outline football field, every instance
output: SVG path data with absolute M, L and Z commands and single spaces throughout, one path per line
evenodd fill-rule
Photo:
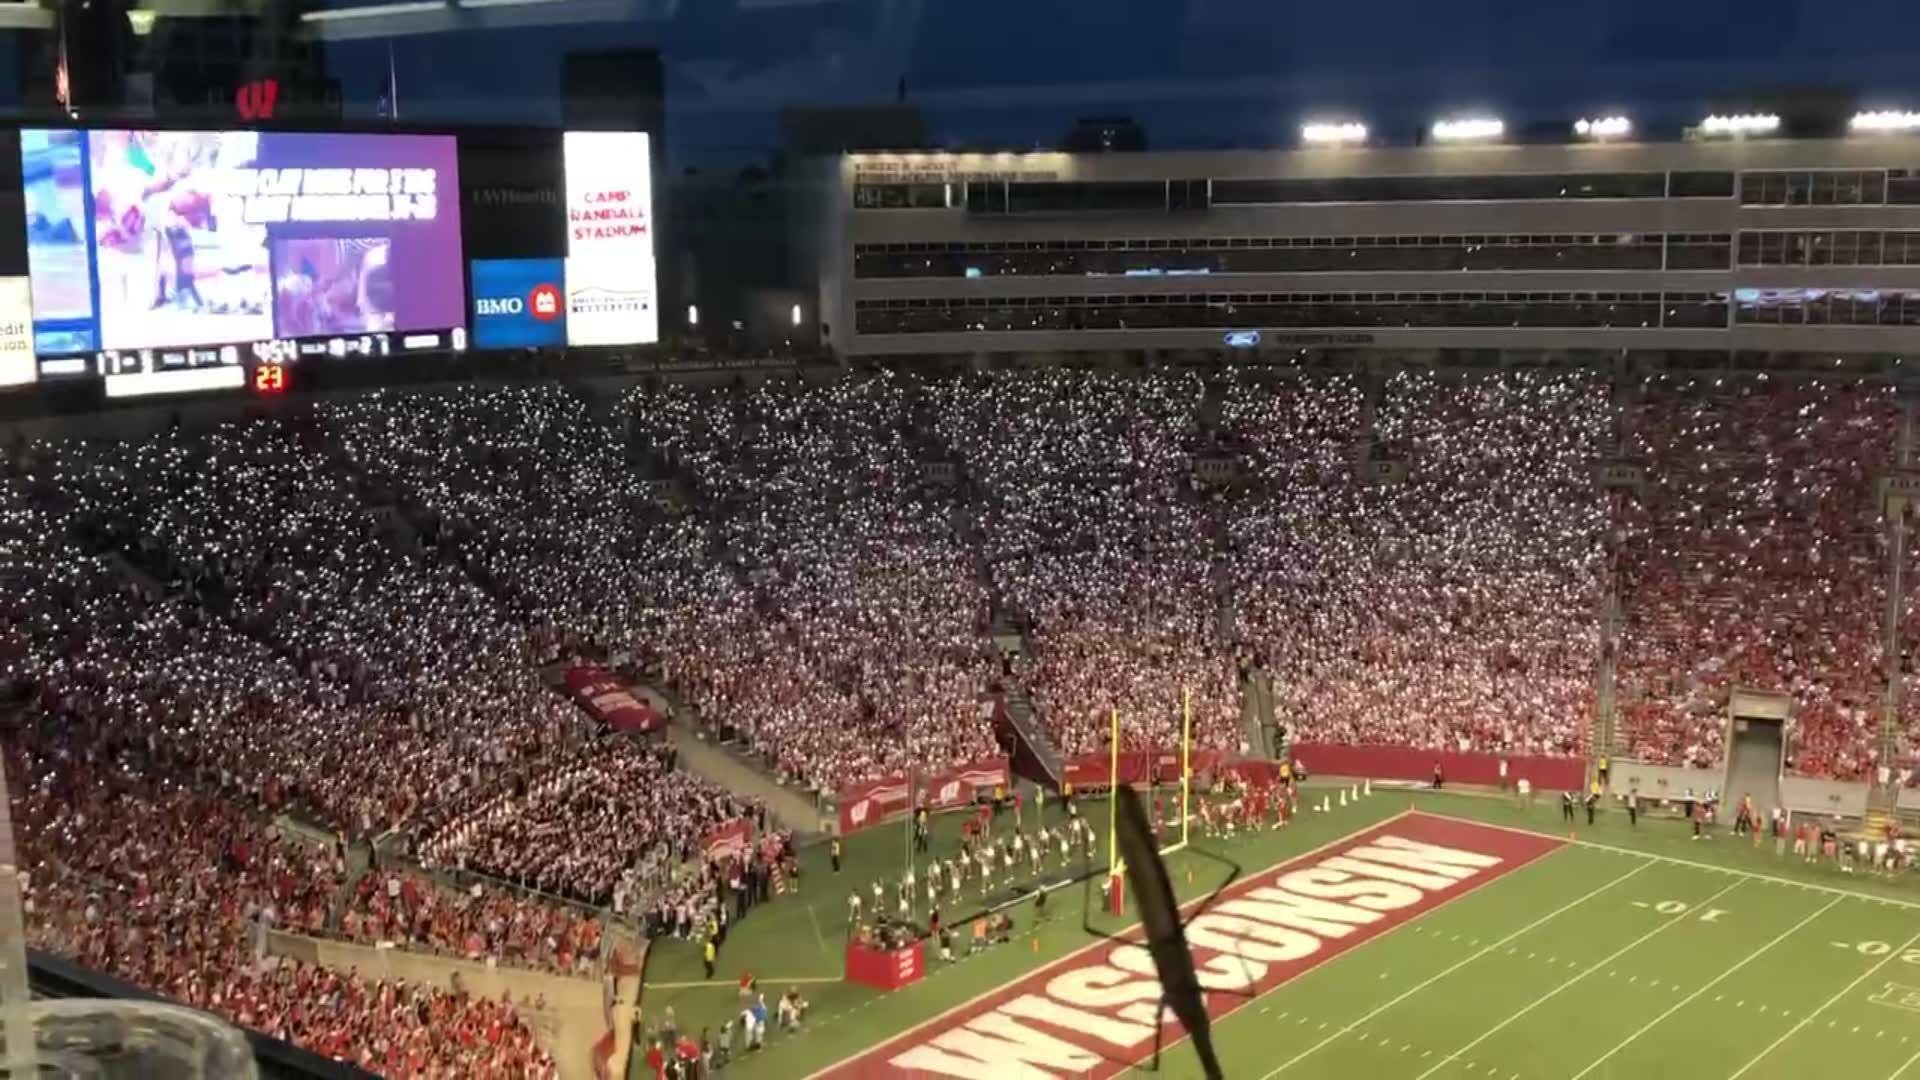
M 1215 1034 L 1227 1075 L 1236 1077 L 1551 1078 L 1737 1077 L 1774 1078 L 1920 1076 L 1920 912 L 1909 906 L 1785 879 L 1674 861 L 1631 851 L 1570 845 L 1280 986 L 1221 1019 Z M 1199 1075 L 1189 1054 L 1174 1053 L 1164 1063 L 1170 1076 Z
M 1757 1078 L 1855 1077 L 1920 1080 L 1920 898 L 1911 879 L 1847 873 L 1726 834 L 1693 843 L 1681 822 L 1611 813 L 1568 830 L 1553 805 L 1520 806 L 1508 800 L 1403 792 L 1304 816 L 1286 831 L 1201 841 L 1169 862 L 1188 908 L 1189 939 L 1206 984 L 1216 1046 L 1229 1078 L 1329 1078 Z M 1125 919 L 1100 914 L 1097 890 L 1062 890 L 1046 916 L 1022 921 L 1015 942 L 947 964 L 931 959 L 923 983 L 885 996 L 831 982 L 830 941 L 820 943 L 819 981 L 802 986 L 815 1006 L 801 1032 L 773 1034 L 766 1049 L 739 1057 L 729 1076 L 1107 1077 L 1150 1073 L 1157 993 Z M 676 990 L 683 1014 L 722 1016 L 736 1006 L 736 989 L 717 986 Z M 771 935 L 751 951 L 771 1002 L 792 965 Z M 1169 1020 L 1159 1075 L 1200 1077 L 1192 1048 Z

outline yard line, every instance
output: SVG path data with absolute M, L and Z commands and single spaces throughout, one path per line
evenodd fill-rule
M 1512 941 L 1649 868 L 1654 863 L 1646 861 L 1503 938 L 1484 947 L 1397 996 L 1266 1073 L 1260 1080 L 1268 1080 L 1315 1053 L 1325 1046 L 1377 1017 L 1391 1008 L 1458 970 L 1502 948 Z
M 1465 1052 L 1471 1049 L 1589 975 L 1611 963 L 1646 941 L 1685 920 L 1678 915 L 1668 917 L 1658 925 L 1601 961 L 1562 983 L 1543 996 L 1532 1001 L 1483 1033 L 1472 1041 L 1456 1050 L 1421 1074 L 1415 1080 L 1423 1080 Z M 1742 883 L 1737 880 L 1697 905 L 1704 906 L 1720 898 Z
M 1802 1019 L 1729 1077 L 1728 1080 L 1735 1080 L 1746 1073 L 1756 1064 L 1863 982 L 1881 969 L 1884 965 L 1910 948 L 1920 939 L 1919 932 L 1897 949 L 1891 951 L 1873 966 L 1854 979 L 1815 1010 Z
M 822 955 L 831 958 L 832 954 L 826 944 L 822 931 L 812 904 L 808 903 L 806 909 L 813 934 L 819 950 Z
M 1909 1057 L 1906 1061 L 1889 1076 L 1888 1080 L 1896 1080 L 1918 1061 L 1920 1061 L 1920 1052 L 1916 1052 L 1913 1056 Z
M 1581 1080 L 1617 1053 L 1710 989 L 1799 931 L 1842 901 L 1844 897 L 1834 897 L 1828 903 L 1750 954 L 1640 1028 L 1575 1075 L 1571 1080 Z
M 1649 852 L 1593 841 L 1575 839 L 1566 842 L 1576 847 L 1598 850 L 1702 870 L 1730 874 L 1756 880 L 1903 908 L 1920 910 L 1920 902 L 1911 901 L 1809 882 L 1705 862 Z M 1462 822 L 1468 822 L 1488 828 L 1534 836 L 1552 836 L 1558 838 L 1560 834 L 1537 829 L 1483 822 L 1476 818 L 1455 816 L 1432 810 L 1420 810 L 1422 814 Z

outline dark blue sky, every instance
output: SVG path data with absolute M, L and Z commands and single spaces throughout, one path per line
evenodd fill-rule
M 1304 113 L 1320 108 L 1353 112 L 1383 132 L 1411 132 L 1442 111 L 1489 107 L 1517 126 L 1619 107 L 1648 124 L 1695 119 L 1710 107 L 1736 105 L 1750 93 L 1784 85 L 1857 89 L 1867 104 L 1920 106 L 1920 36 L 1913 33 L 1913 1 L 1631 0 L 1576 5 L 1555 0 L 1395 0 L 1311 4 L 1264 0 L 648 0 L 656 17 L 625 22 L 403 39 L 394 52 L 407 119 L 556 122 L 559 57 L 569 49 L 645 43 L 660 48 L 669 68 L 670 143 L 676 162 L 701 164 L 760 159 L 778 143 L 777 111 L 787 104 L 889 102 L 902 75 L 943 143 L 1022 146 L 1054 142 L 1077 114 L 1125 112 L 1144 122 L 1156 147 L 1290 144 Z M 337 44 L 333 54 L 350 102 L 369 107 L 387 63 L 384 42 Z

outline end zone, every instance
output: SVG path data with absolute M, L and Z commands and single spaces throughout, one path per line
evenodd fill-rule
M 1345 952 L 1537 859 L 1565 843 L 1562 839 L 1410 811 L 1236 882 L 1199 915 L 1190 904 L 1187 933 L 1212 1017 L 1224 1016 L 1264 993 Z M 814 1074 L 826 1080 L 902 1076 L 998 1080 L 1006 1076 L 1110 1078 L 1151 1053 L 1158 1024 L 1165 1024 L 1168 1044 L 1185 1036 L 1175 1020 L 1159 1017 L 1159 984 L 1136 925 L 1117 941 L 1099 941 L 928 1021 L 887 1042 Z

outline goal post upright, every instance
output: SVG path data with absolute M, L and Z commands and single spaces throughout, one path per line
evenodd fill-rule
M 1117 837 L 1117 793 L 1120 783 L 1120 720 L 1117 707 L 1111 709 L 1110 724 L 1109 829 L 1109 861 L 1108 888 L 1109 910 L 1116 915 L 1124 912 L 1124 866 L 1118 850 Z
M 1182 721 L 1181 800 L 1180 806 L 1181 818 L 1181 847 L 1187 846 L 1190 836 L 1191 798 L 1191 776 L 1192 722 L 1190 696 L 1190 687 L 1182 686 Z

